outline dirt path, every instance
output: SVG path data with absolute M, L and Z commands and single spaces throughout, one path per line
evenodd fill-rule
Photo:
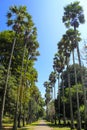
M 48 126 L 47 125 L 45 121 L 43 120 L 41 120 L 39 124 L 33 129 L 36 130 L 51 130 L 53 129 Z

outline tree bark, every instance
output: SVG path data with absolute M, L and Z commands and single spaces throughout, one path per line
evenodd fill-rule
M 59 126 L 61 124 L 60 117 L 60 94 L 59 81 L 59 74 L 58 77 L 58 109 L 59 107 L 58 111 L 59 117 L 58 115 L 59 122 Z
M 66 125 L 66 118 L 65 115 L 66 117 L 65 112 L 65 107 L 64 96 L 65 96 L 64 91 L 64 87 L 63 76 L 62 78 L 62 87 L 63 99 L 63 117 L 64 125 Z

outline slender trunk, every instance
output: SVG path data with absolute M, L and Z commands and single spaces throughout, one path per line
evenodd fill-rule
M 25 51 L 26 51 L 27 42 L 25 40 L 25 43 L 23 55 L 22 61 L 21 72 L 20 81 L 19 86 L 21 89 L 20 97 L 21 97 L 19 101 L 20 102 L 19 111 L 19 115 L 18 118 L 19 116 L 18 121 L 18 127 L 21 127 L 21 119 L 22 109 L 22 105 L 23 93 L 23 89 L 22 80 L 22 76 L 24 64 Z
M 53 87 L 51 87 L 51 97 L 53 100 Z
M 71 129 L 74 129 L 75 128 L 74 123 L 73 113 L 72 102 L 72 98 L 71 89 L 70 78 L 69 67 L 68 63 L 69 65 L 69 60 L 68 62 L 69 59 L 67 57 L 67 69 L 68 77 L 68 81 L 69 93 L 70 106 L 70 110 L 71 122 Z
M 23 120 L 22 118 L 23 122 L 23 128 L 25 125 L 25 112 L 23 115 Z
M 87 89 L 87 68 L 85 72 L 84 83 L 84 90 L 85 98 L 84 96 L 85 100 L 84 102 L 85 106 L 85 124 L 84 129 L 87 130 L 87 99 L 86 95 Z
M 74 49 L 73 52 L 73 60 L 74 70 L 75 80 L 76 90 L 76 94 L 77 104 L 77 108 L 78 120 L 77 119 L 78 128 L 76 129 L 81 130 L 81 119 L 80 112 L 79 107 L 80 109 L 79 100 L 78 88 L 77 81 L 77 76 L 75 62 L 74 53 Z
M 15 114 L 14 121 L 13 130 L 17 130 L 17 120 L 18 122 L 18 127 L 20 127 L 20 116 L 18 121 L 18 114 L 19 102 L 20 92 L 21 86 L 19 85 L 17 92 L 17 100 L 16 105 Z M 21 71 L 20 82 L 21 85 L 22 77 L 22 71 Z M 20 106 L 20 111 L 19 115 L 21 116 L 21 107 L 23 106 Z M 22 68 L 20 69 L 22 70 L 23 66 L 23 61 L 22 63 Z
M 53 89 L 53 85 L 52 87 L 52 100 L 54 96 Z
M 54 89 L 54 101 L 56 99 L 56 95 L 55 84 L 53 85 Z
M 78 58 L 80 67 L 81 76 L 81 80 L 83 88 L 84 101 L 85 111 L 84 109 L 84 114 L 85 126 L 85 130 L 87 129 L 87 126 L 86 128 L 87 125 L 86 126 L 87 123 L 87 109 L 86 111 L 87 107 L 86 96 L 86 90 L 85 92 L 86 89 L 84 84 L 83 75 L 82 68 L 80 55 L 79 46 L 77 40 L 76 27 L 74 25 L 75 35 L 76 33 L 75 38 L 77 49 Z
M 23 118 L 22 119 L 23 123 L 23 127 L 24 127 L 26 122 L 25 123 L 26 119 L 25 121 L 26 117 L 26 106 L 24 101 L 23 106 Z M 25 73 L 24 75 L 27 76 L 25 74 L 26 74 L 27 68 L 27 63 L 26 66 Z M 23 102 L 25 98 L 25 93 L 23 96 Z
M 56 97 L 55 86 L 55 82 L 53 86 L 54 88 L 54 109 L 55 107 L 55 101 Z M 56 124 L 56 108 L 55 110 L 54 116 L 55 120 L 55 126 Z
M 63 99 L 63 117 L 64 125 L 66 125 L 66 121 L 65 110 L 65 105 L 64 98 L 65 96 L 64 91 L 64 87 L 63 76 L 62 78 L 62 87 Z
M 48 104 L 47 102 L 46 112 L 46 116 L 47 120 L 49 120 L 48 117 Z
M 19 101 L 20 89 L 20 87 L 18 87 L 17 93 L 17 97 L 16 106 L 14 119 L 13 130 L 17 130 L 17 126 L 18 114 Z
M 58 115 L 59 121 L 59 126 L 61 124 L 60 119 L 60 94 L 59 81 L 59 74 L 58 77 L 58 113 L 59 117 Z
M 0 130 L 2 130 L 2 122 L 4 110 L 5 104 L 6 95 L 8 82 L 9 78 L 10 69 L 11 65 L 12 59 L 13 54 L 16 41 L 16 37 L 15 36 L 13 44 L 10 58 L 7 71 L 7 75 L 5 85 L 4 92 L 3 96 L 2 103 L 0 111 Z

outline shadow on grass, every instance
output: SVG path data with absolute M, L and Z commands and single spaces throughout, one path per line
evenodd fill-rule
M 17 130 L 33 130 L 30 128 L 17 128 Z M 3 128 L 3 130 L 12 130 L 12 128 L 8 128 L 7 127 Z
M 12 127 L 3 127 L 3 130 L 12 130 Z
M 33 130 L 29 128 L 21 128 L 19 129 L 19 127 L 17 130 Z
M 56 125 L 52 123 L 48 122 L 45 124 L 44 123 L 42 124 L 35 123 L 30 125 L 33 126 L 44 126 L 42 127 L 47 126 L 54 128 L 59 127 L 60 128 L 67 127 L 65 126 L 61 124 L 62 125 L 57 125 L 56 123 Z
M 47 122 L 47 124 L 49 127 L 56 128 L 71 128 L 69 126 L 61 124 L 60 125 L 51 123 L 49 122 Z
M 32 130 L 32 129 L 28 127 L 24 128 L 25 127 L 21 128 L 17 128 L 17 130 Z M 12 130 L 12 127 L 4 127 L 3 130 Z

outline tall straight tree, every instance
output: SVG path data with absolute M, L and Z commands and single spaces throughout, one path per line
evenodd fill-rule
M 83 10 L 82 6 L 80 6 L 80 2 L 76 1 L 76 2 L 70 4 L 65 7 L 64 10 L 63 22 L 65 23 L 66 27 L 73 26 L 74 27 L 75 35 L 76 33 L 75 38 L 75 39 L 77 50 L 78 57 L 80 68 L 81 66 L 81 74 L 82 72 L 81 61 L 79 47 L 77 40 L 76 28 L 78 28 L 80 24 L 83 24 L 85 22 Z M 87 123 L 86 108 L 86 97 L 85 90 L 85 86 L 83 85 L 84 99 L 85 111 L 84 115 L 85 119 L 85 130 L 87 127 Z M 83 75 L 81 75 L 82 85 L 83 83 Z M 80 127 L 79 129 L 81 129 Z
M 50 90 L 50 85 L 48 81 L 45 81 L 44 84 L 43 84 L 46 89 L 45 99 L 46 97 L 45 101 L 46 105 L 46 114 L 47 120 L 49 118 L 48 115 L 48 106 L 51 99 Z
M 74 127 L 74 123 L 73 114 L 72 101 L 72 96 L 70 86 L 71 88 L 70 81 L 70 75 L 68 67 L 69 69 L 69 59 L 71 51 L 71 49 L 69 45 L 69 39 L 68 39 L 66 34 L 62 36 L 64 37 L 62 38 L 60 43 L 58 44 L 58 48 L 60 52 L 61 53 L 62 53 L 65 58 L 65 62 L 67 66 L 68 73 L 67 74 L 68 80 L 69 94 L 70 104 L 70 108 L 71 122 L 71 129 L 75 128 Z
M 52 71 L 49 76 L 49 80 L 52 85 L 53 88 L 54 86 L 54 101 L 55 99 L 55 94 L 56 96 L 55 88 L 56 76 L 56 72 L 54 72 Z
M 12 128 L 16 129 L 17 127 L 17 119 L 18 111 L 18 107 L 19 105 L 19 110 L 18 123 L 18 127 L 20 127 L 21 114 L 22 110 L 22 105 L 23 89 L 22 81 L 23 79 L 23 74 L 28 70 L 26 70 L 28 66 L 28 65 L 27 63 L 25 67 L 24 64 L 24 60 L 32 60 L 32 62 L 36 60 L 36 56 L 40 55 L 39 54 L 39 52 L 37 50 L 38 46 L 39 48 L 39 43 L 37 41 L 37 31 L 35 26 L 34 25 L 33 20 L 32 22 L 32 18 L 27 12 L 26 14 L 26 21 L 24 23 L 22 37 L 23 35 L 24 45 L 24 46 L 22 58 L 22 62 L 20 74 L 20 80 L 18 90 L 18 95 L 16 109 L 16 115 L 14 123 L 14 127 Z M 21 97 L 20 99 L 19 101 L 19 97 Z M 21 90 L 21 94 L 20 92 Z
M 26 16 L 26 7 L 21 7 L 17 8 L 15 5 L 14 7 L 10 7 L 9 10 L 8 14 L 7 15 L 8 20 L 7 24 L 8 26 L 12 26 L 13 30 L 15 31 L 15 35 L 12 48 L 11 55 L 9 59 L 9 61 L 7 71 L 7 76 L 5 85 L 3 98 L 2 103 L 2 105 L 0 111 L 0 129 L 2 130 L 2 120 L 4 111 L 5 101 L 6 95 L 7 87 L 9 76 L 10 69 L 11 65 L 12 59 L 13 54 L 16 41 L 17 35 L 18 34 L 22 31 L 23 27 L 22 24 L 23 26 L 23 22 Z
M 59 80 L 59 75 L 60 75 L 60 73 L 62 73 L 65 65 L 64 58 L 63 55 L 59 54 L 59 53 L 57 53 L 55 54 L 54 61 L 53 61 L 53 67 L 55 71 L 57 71 L 58 74 L 58 80 Z M 59 83 L 58 83 L 58 93 L 59 93 L 59 95 L 58 96 L 59 99 L 58 100 L 59 111 L 58 111 L 59 112 L 59 125 L 60 125 L 60 94 L 59 91 L 60 91 L 60 88 L 59 88 Z M 65 102 L 63 101 L 63 115 L 64 117 L 63 117 L 63 120 L 64 120 L 64 126 L 66 124 L 66 119 L 65 119 Z M 62 90 L 63 90 L 63 99 L 64 99 L 64 87 L 62 87 Z M 62 86 L 64 86 L 63 84 Z M 62 82 L 62 83 L 64 83 Z M 63 81 L 63 80 L 62 80 Z M 59 81 L 58 81 L 59 82 Z
M 54 89 L 54 103 L 56 98 L 56 96 L 55 98 L 56 94 L 55 86 L 56 80 L 56 72 L 54 71 L 55 72 L 52 71 L 49 76 L 49 80 L 51 84 Z M 55 114 L 55 125 L 56 123 L 56 112 Z
M 31 42 L 30 39 L 31 41 L 32 39 L 32 44 L 34 44 L 34 40 L 33 38 L 31 39 L 29 38 L 33 35 L 34 38 L 35 36 L 35 41 L 37 37 L 36 36 L 37 32 L 36 34 L 35 30 L 36 32 L 36 28 L 35 28 L 31 17 L 28 13 L 27 15 L 27 19 L 25 23 L 24 30 L 24 46 L 22 60 L 21 70 L 20 79 L 18 93 L 18 98 L 20 96 L 21 97 L 19 102 L 19 100 L 16 101 L 20 103 L 19 109 L 20 107 L 19 113 L 18 120 L 19 118 L 18 123 L 18 127 L 20 127 L 21 114 L 22 108 L 22 102 L 23 92 L 22 79 L 23 75 L 24 63 L 24 59 L 28 60 L 27 56 L 25 56 L 26 52 L 27 51 L 29 51 L 27 49 L 27 44 L 29 44 L 28 47 L 30 45 L 29 42 Z M 35 47 L 36 48 L 32 48 L 33 53 L 35 53 L 37 48 L 36 47 L 35 45 L 34 45 Z M 21 89 L 21 94 L 20 92 Z M 25 68 L 26 70 L 26 67 Z M 17 110 L 16 111 L 17 113 Z
M 75 2 L 73 3 L 72 3 L 68 5 L 64 8 L 64 12 L 63 21 L 66 27 L 68 27 L 73 26 L 74 28 L 75 34 L 76 34 L 74 38 L 75 40 L 77 49 L 79 62 L 79 63 L 81 67 L 81 62 L 79 48 L 77 38 L 76 28 L 78 28 L 81 23 L 82 25 L 85 21 L 84 17 L 83 10 L 82 6 L 80 6 L 80 2 Z
M 17 6 L 13 6 L 9 8 L 9 12 L 7 14 L 8 22 L 7 20 L 7 25 L 12 27 L 12 28 L 15 33 L 13 44 L 10 59 L 9 57 L 9 61 L 7 71 L 7 76 L 5 85 L 3 98 L 2 103 L 0 110 L 0 129 L 2 130 L 2 121 L 4 110 L 5 102 L 7 87 L 9 78 L 9 74 L 12 60 L 14 49 L 17 38 L 18 35 L 22 35 L 21 34 L 23 31 L 27 17 L 27 13 L 28 14 L 25 6 L 19 6 L 17 9 Z
M 79 102 L 79 98 L 78 91 L 77 78 L 76 68 L 75 64 L 74 51 L 75 47 L 76 49 L 75 38 L 74 40 L 75 35 L 75 31 L 72 29 L 70 29 L 66 31 L 66 33 L 69 45 L 72 52 L 73 58 L 74 71 L 75 77 L 75 83 L 77 87 L 76 90 L 76 95 L 77 103 L 77 107 L 78 117 L 77 115 L 78 119 L 77 118 L 78 125 L 78 129 L 81 129 L 81 121 L 80 112 L 79 107 L 80 109 Z M 78 42 L 81 41 L 80 34 L 77 30 L 77 40 Z

